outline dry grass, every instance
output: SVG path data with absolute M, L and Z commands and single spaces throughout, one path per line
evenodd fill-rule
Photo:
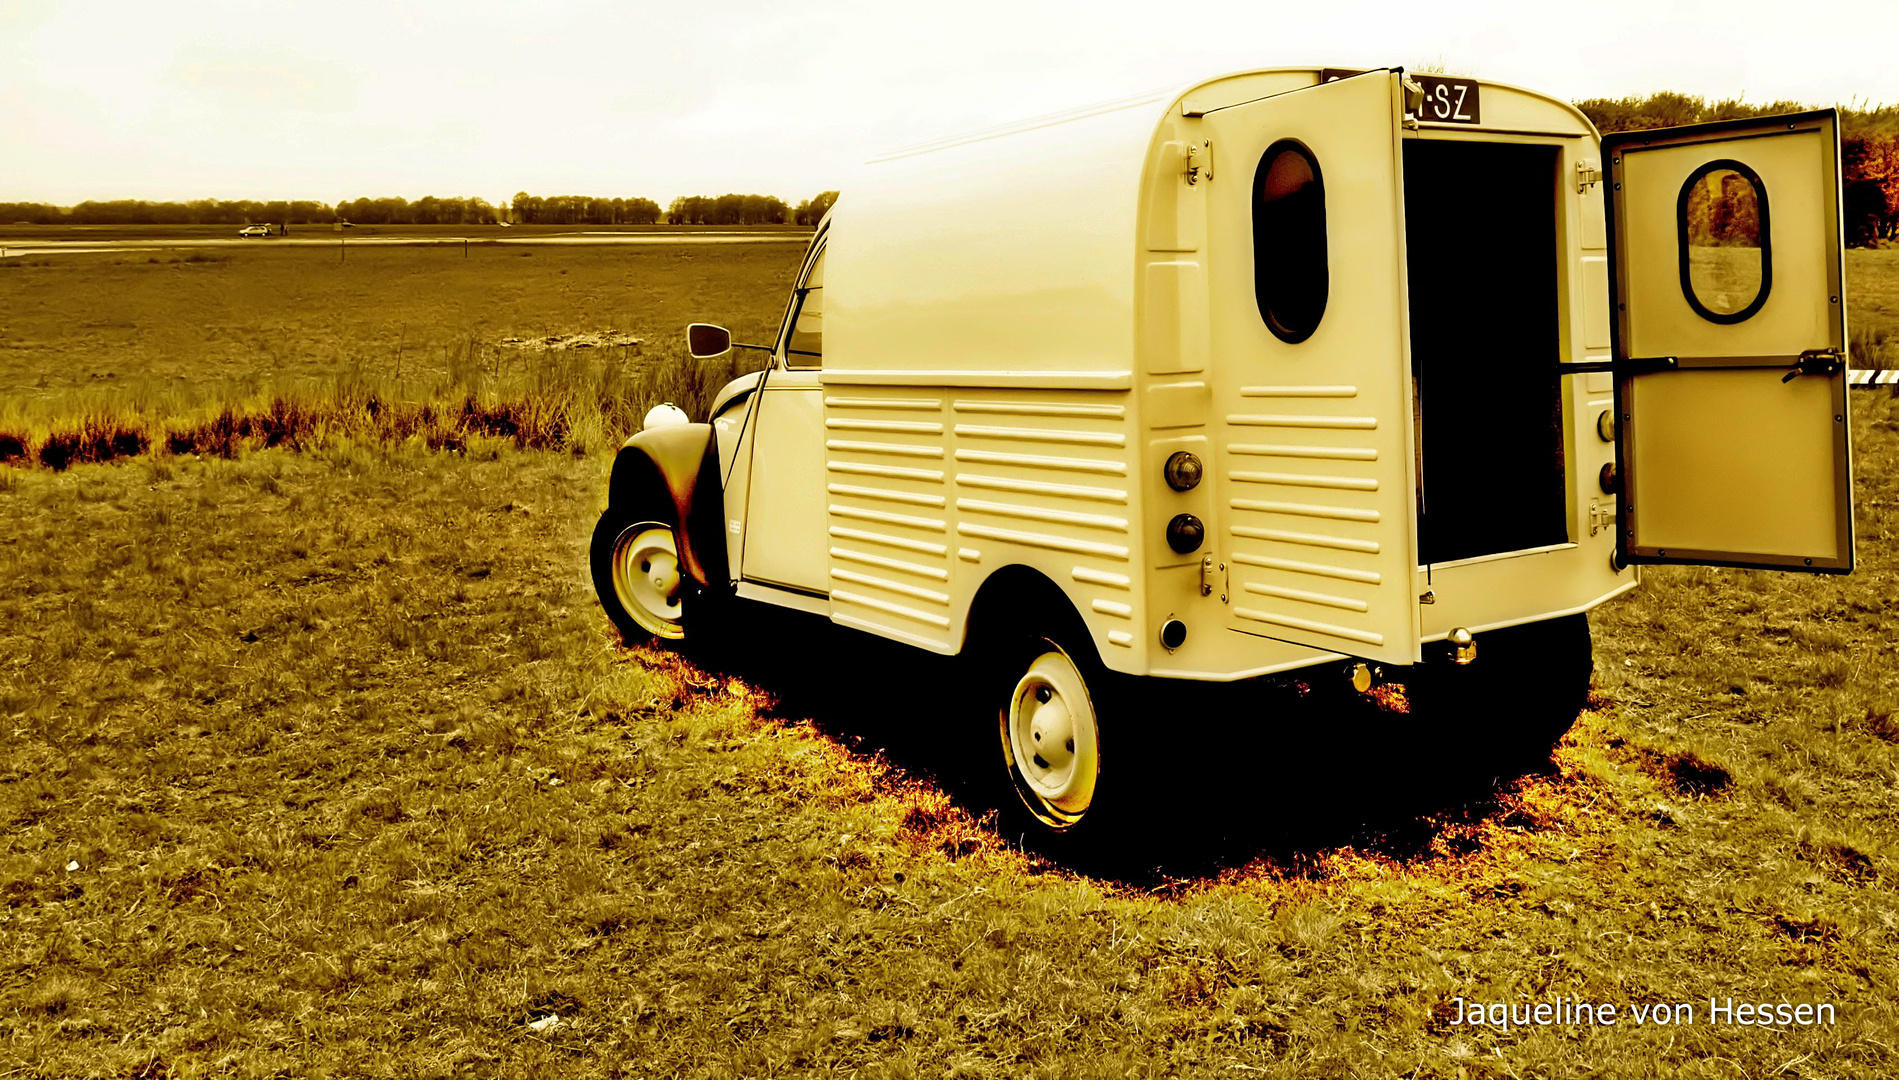
M 1899 893 L 1890 791 L 1899 774 L 1894 535 L 1899 529 L 1899 407 L 1884 393 L 1856 394 L 1861 570 L 1847 579 L 1672 568 L 1596 614 L 1598 691 L 1550 773 L 1477 794 L 1446 792 L 1427 750 L 1459 760 L 1477 752 L 1455 731 L 1415 731 L 1399 711 L 1343 708 L 1321 689 L 1249 687 L 1157 705 L 1156 732 L 1192 715 L 1218 735 L 1163 739 L 1184 820 L 1143 855 L 1024 853 L 984 824 L 973 771 L 993 766 L 993 728 L 956 710 L 955 665 L 788 616 L 759 618 L 725 651 L 696 660 L 615 646 L 586 585 L 584 544 L 604 486 L 604 462 L 516 449 L 504 434 L 469 434 L 460 455 L 354 430 L 220 459 L 148 453 L 112 466 L 0 470 L 0 888 L 0 1076 L 952 1076 L 1865 1077 L 1898 1070 Z M 1477 1032 L 1448 1022 L 1456 999 L 1696 1003 L 1696 1026 Z M 1834 1002 L 1837 1025 L 1790 1030 L 1706 1024 L 1707 997 Z
M 418 399 L 399 397 L 391 381 L 338 380 L 302 394 L 258 395 L 174 413 L 157 408 L 88 407 L 74 419 L 33 422 L 16 417 L 12 430 L 0 430 L 0 464 L 40 465 L 58 471 L 74 465 L 102 463 L 152 452 L 232 458 L 247 449 L 306 449 L 345 440 L 389 444 L 416 442 L 432 450 L 463 452 L 472 437 L 505 437 L 518 449 L 569 451 L 577 456 L 612 451 L 639 429 L 645 410 L 665 400 L 704 416 L 717 386 L 733 374 L 733 360 L 670 365 L 642 365 L 629 370 L 577 360 L 541 360 L 505 391 L 493 390 L 494 380 L 457 368 Z
M 617 650 L 584 584 L 584 542 L 602 480 L 598 464 L 491 443 L 460 456 L 365 445 L 11 474 L 0 490 L 0 716 L 13 734 L 0 761 L 0 1067 L 58 1076 L 491 1075 L 1127 1075 L 1756 1076 L 1803 1057 L 1790 1076 L 1866 1076 L 1892 1069 L 1895 893 L 1889 816 L 1894 682 L 1874 660 L 1889 651 L 1893 479 L 1867 479 L 1866 570 L 1848 580 L 1667 572 L 1598 620 L 1602 693 L 1549 775 L 1459 808 L 1381 800 L 1372 770 L 1408 768 L 1353 726 L 1324 755 L 1286 736 L 1339 717 L 1278 711 L 1284 724 L 1225 748 L 1260 765 L 1236 800 L 1258 816 L 1224 825 L 1225 870 L 1175 870 L 1120 884 L 1011 849 L 928 776 L 951 743 L 987 746 L 955 717 L 881 709 L 858 676 L 874 666 L 881 686 L 942 686 L 940 660 L 902 659 L 855 635 L 766 620 L 714 670 L 661 652 Z M 1838 1027 L 1784 1031 L 1711 1026 L 1483 1034 L 1447 1025 L 1452 998 L 1697 1001 L 1725 994 L 1837 1003 Z M 1363 839 L 1284 852 L 1273 815 Z M 1862 434 L 1877 462 L 1899 455 L 1899 435 L 1877 417 Z

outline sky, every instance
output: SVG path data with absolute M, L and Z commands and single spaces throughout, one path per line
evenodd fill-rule
M 1533 0 L 1352 0 L 1045 3 L 1040 0 L 969 0 L 933 5 L 851 0 L 637 3 L 553 2 L 112 2 L 0 0 L 0 201 L 78 202 L 86 199 L 305 198 L 331 203 L 361 196 L 477 196 L 503 202 L 517 192 L 653 198 L 664 206 L 676 195 L 758 191 L 795 202 L 840 184 L 852 166 L 877 152 L 1242 69 L 1288 65 L 1432 66 L 1573 99 L 1674 90 L 1706 97 L 1822 104 L 1899 103 L 1899 65 L 1881 53 L 1899 38 L 1899 1 Z

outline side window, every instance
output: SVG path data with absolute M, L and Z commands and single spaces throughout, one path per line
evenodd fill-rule
M 814 261 L 803 287 L 798 291 L 797 306 L 787 344 L 787 368 L 821 368 L 822 336 L 823 277 L 825 252 L 821 250 Z
M 1691 307 L 1705 320 L 1732 325 L 1749 318 L 1763 306 L 1773 283 L 1767 195 L 1757 174 L 1742 162 L 1718 159 L 1695 170 L 1684 184 L 1678 199 L 1678 236 L 1682 290 Z
M 1323 316 L 1329 293 L 1325 201 L 1321 171 L 1310 149 L 1296 140 L 1286 139 L 1273 143 L 1263 155 L 1254 179 L 1252 200 L 1256 301 L 1264 322 L 1277 337 L 1289 343 L 1303 342 L 1316 330 Z

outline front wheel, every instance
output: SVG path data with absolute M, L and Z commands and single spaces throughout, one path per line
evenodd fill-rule
M 591 553 L 591 568 L 597 594 L 606 614 L 629 643 L 650 637 L 676 641 L 685 638 L 683 594 L 688 583 L 682 577 L 677 541 L 672 527 L 662 522 L 629 520 L 610 511 L 603 514 L 594 532 Z

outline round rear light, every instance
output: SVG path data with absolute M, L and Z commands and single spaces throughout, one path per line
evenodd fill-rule
M 1198 485 L 1203 476 L 1203 466 L 1201 460 L 1191 452 L 1178 451 L 1168 457 L 1164 465 L 1164 477 L 1170 488 L 1178 492 L 1188 491 Z
M 1178 554 L 1188 554 L 1198 549 L 1203 542 L 1205 531 L 1203 523 L 1192 514 L 1179 514 L 1170 520 L 1166 529 L 1166 535 L 1169 546 Z
M 1604 494 L 1616 494 L 1620 492 L 1620 480 L 1618 471 L 1614 463 L 1604 464 L 1599 472 L 1599 486 Z

